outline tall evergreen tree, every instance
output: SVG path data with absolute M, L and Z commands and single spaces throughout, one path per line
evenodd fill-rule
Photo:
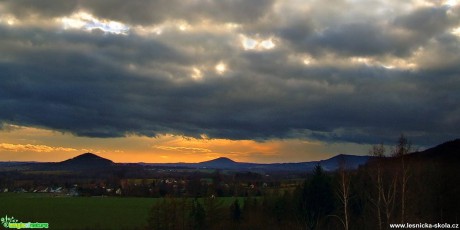
M 304 184 L 299 198 L 299 209 L 300 219 L 303 223 L 305 228 L 308 229 L 313 230 L 319 227 L 321 221 L 335 209 L 335 205 L 334 194 L 330 178 L 324 171 L 320 165 L 317 165 L 314 170 L 311 178 L 307 179 Z

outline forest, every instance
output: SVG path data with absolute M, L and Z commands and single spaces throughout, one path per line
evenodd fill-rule
M 413 152 L 410 142 L 402 135 L 393 148 L 387 150 L 382 144 L 372 146 L 369 152 L 374 157 L 371 161 L 357 169 L 348 169 L 345 161 L 341 162 L 341 167 L 333 172 L 326 172 L 319 165 L 307 176 L 303 182 L 291 190 L 282 190 L 257 196 L 250 196 L 243 198 L 235 198 L 230 206 L 225 206 L 221 200 L 210 197 L 199 199 L 181 198 L 169 196 L 153 205 L 150 211 L 147 229 L 305 229 L 309 230 L 320 229 L 390 229 L 390 224 L 442 224 L 453 227 L 457 226 L 460 208 L 460 197 L 458 157 L 459 140 L 449 142 L 422 152 Z

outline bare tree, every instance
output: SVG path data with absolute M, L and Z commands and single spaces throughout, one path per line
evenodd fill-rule
M 412 149 L 411 144 L 408 140 L 404 135 L 405 134 L 401 134 L 394 150 L 394 156 L 400 159 L 401 164 L 400 167 L 400 172 L 401 206 L 401 223 L 405 223 L 406 201 L 407 186 L 409 179 L 410 175 L 409 174 L 409 167 L 407 167 L 405 160 L 407 154 L 409 154 Z
M 382 174 L 381 161 L 384 156 L 385 158 L 385 148 L 383 144 L 378 144 L 380 145 L 374 145 L 370 151 L 370 155 L 371 155 L 377 158 L 376 161 L 376 180 L 377 198 L 375 199 L 371 198 L 372 203 L 375 205 L 377 213 L 378 224 L 379 230 L 383 229 L 382 228 L 382 199 L 384 194 L 384 190 L 382 178 Z
M 344 214 L 342 222 L 345 230 L 349 230 L 349 221 L 348 206 L 350 194 L 350 176 L 346 166 L 347 166 L 345 158 L 342 156 L 339 160 L 339 177 L 340 181 L 339 192 L 339 198 L 343 206 L 343 210 Z
M 386 187 L 382 182 L 382 199 L 385 213 L 386 221 L 388 227 L 391 220 L 391 215 L 393 211 L 395 202 L 396 192 L 397 177 L 391 177 Z

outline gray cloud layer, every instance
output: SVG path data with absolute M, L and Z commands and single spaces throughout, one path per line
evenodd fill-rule
M 62 29 L 37 23 L 13 26 L 0 22 L 0 122 L 49 128 L 82 136 L 99 137 L 118 137 L 130 134 L 153 136 L 168 133 L 197 137 L 204 134 L 212 138 L 247 139 L 263 140 L 273 138 L 310 138 L 323 140 L 368 143 L 391 140 L 403 131 L 418 143 L 433 143 L 460 136 L 460 68 L 460 37 L 450 32 L 460 26 L 459 7 L 437 6 L 420 6 L 403 12 L 395 4 L 391 15 L 368 14 L 346 1 L 336 1 L 336 7 L 312 2 L 297 6 L 281 1 L 191 1 L 185 5 L 177 1 L 50 1 L 11 1 L 0 5 L 3 13 L 12 15 L 19 20 L 35 16 L 45 23 L 56 24 L 56 18 L 68 16 L 80 10 L 92 13 L 95 17 L 116 20 L 131 26 L 130 34 L 125 35 Z M 171 29 L 159 35 L 137 33 L 133 28 L 139 26 L 160 25 L 176 19 L 186 20 L 192 27 L 206 20 L 218 28 L 228 23 L 239 24 L 234 30 L 198 29 L 185 32 Z M 255 38 L 265 39 L 272 37 L 276 46 L 269 50 L 244 50 L 240 40 L 242 34 Z M 223 76 L 215 72 L 214 67 L 220 60 L 228 66 Z M 199 69 L 203 79 L 197 80 L 191 77 L 194 68 Z M 351 7 L 352 16 L 343 12 L 339 7 Z M 313 59 L 313 64 L 304 65 L 303 56 Z M 394 64 L 395 68 L 386 68 L 387 62 Z M 327 19 L 323 14 L 337 12 Z

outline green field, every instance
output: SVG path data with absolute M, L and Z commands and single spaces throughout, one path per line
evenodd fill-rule
M 12 216 L 20 222 L 30 222 L 49 223 L 50 229 L 143 229 L 147 223 L 148 215 L 151 207 L 154 203 L 162 200 L 162 198 L 142 198 L 110 197 L 81 197 L 53 196 L 50 194 L 26 193 L 0 193 L 0 217 Z M 236 198 L 227 197 L 229 198 L 219 198 L 225 206 L 229 206 Z M 239 198 L 240 202 L 243 203 L 243 198 Z
M 159 200 L 154 198 L 129 198 L 107 197 L 54 197 L 47 194 L 42 194 L 24 193 L 20 194 L 10 193 L 0 193 L 0 216 L 5 218 L 5 215 L 12 216 L 20 222 L 34 222 L 49 223 L 50 229 L 132 229 L 141 228 L 145 226 L 149 210 L 153 203 Z

